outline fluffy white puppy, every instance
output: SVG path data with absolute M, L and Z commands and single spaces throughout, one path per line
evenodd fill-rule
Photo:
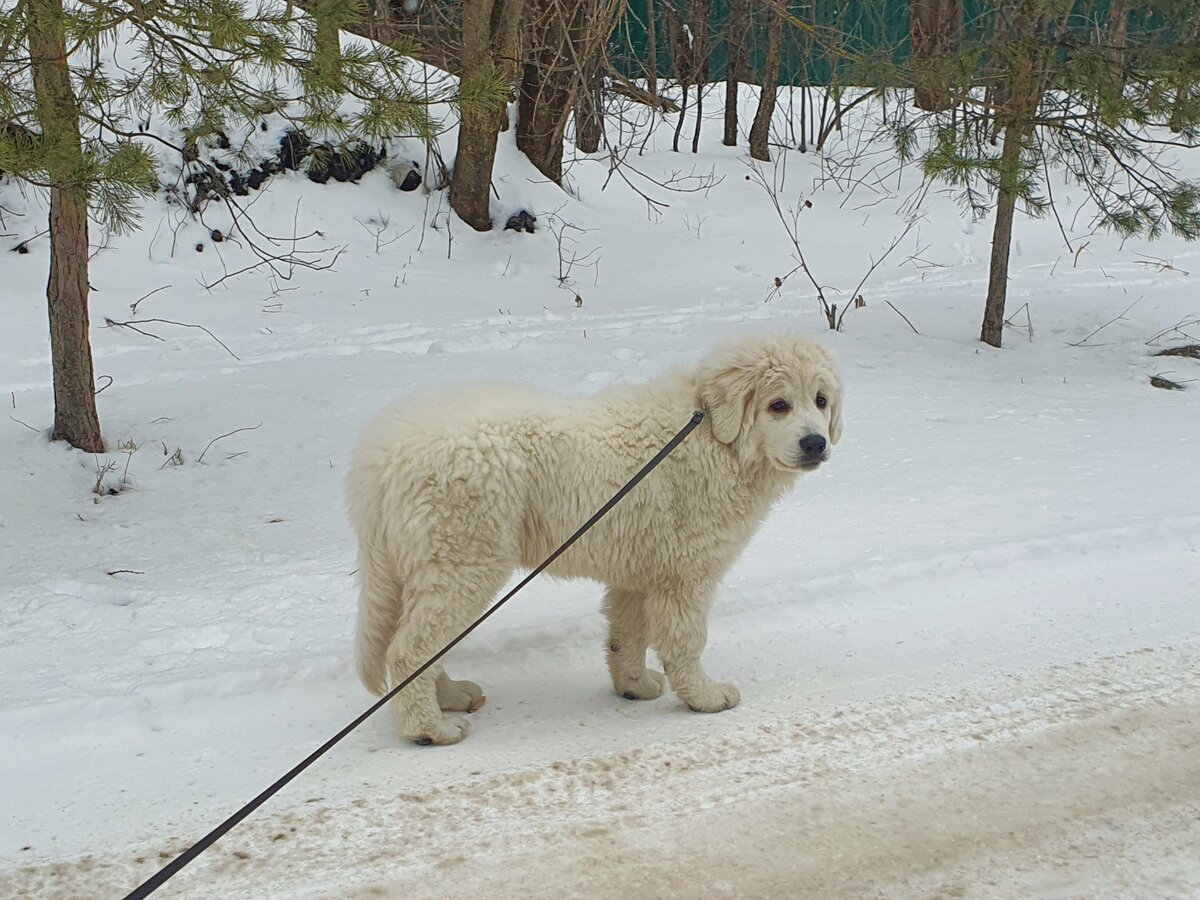
M 653 647 L 672 687 L 692 710 L 715 713 L 739 702 L 738 688 L 711 680 L 700 665 L 715 588 L 777 499 L 804 473 L 827 461 L 842 432 L 842 386 L 832 354 L 802 337 L 774 336 L 744 339 L 714 351 L 693 368 L 670 372 L 642 385 L 613 387 L 591 397 L 566 397 L 523 387 L 463 386 L 411 397 L 381 413 L 367 426 L 354 451 L 347 480 L 349 512 L 358 538 L 361 586 L 357 632 L 357 668 L 365 687 L 379 695 L 417 668 L 480 615 L 516 569 L 535 567 L 565 540 L 678 431 L 697 407 L 709 416 L 665 461 L 547 571 L 556 577 L 596 579 L 607 587 L 604 609 L 609 625 L 607 659 L 615 692 L 628 699 L 655 699 L 662 693 L 665 676 L 646 667 L 647 650 Z M 445 714 L 478 710 L 484 697 L 473 682 L 451 680 L 438 663 L 396 697 L 398 731 L 419 743 L 452 744 L 467 734 L 466 717 Z

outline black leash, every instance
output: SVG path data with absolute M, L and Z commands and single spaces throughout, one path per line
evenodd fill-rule
M 603 517 L 648 474 L 664 460 L 704 420 L 705 412 L 697 410 L 684 427 L 595 514 L 543 562 L 509 592 L 498 600 L 474 622 L 431 658 L 303 760 L 219 825 L 126 896 L 124 900 L 141 900 L 154 892 L 193 860 L 231 830 L 376 712 L 466 637 L 568 549 Z

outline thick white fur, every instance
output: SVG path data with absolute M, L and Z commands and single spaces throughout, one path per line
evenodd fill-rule
M 714 351 L 694 369 L 667 373 L 643 385 L 614 387 L 587 398 L 560 396 L 522 387 L 466 386 L 411 397 L 381 413 L 367 426 L 355 449 L 347 481 L 350 516 L 359 541 L 361 589 L 357 637 L 358 672 L 367 689 L 380 694 L 424 662 L 482 613 L 515 569 L 535 567 L 567 538 L 683 426 L 697 407 L 709 416 L 676 451 L 547 571 L 557 577 L 595 579 L 608 587 L 604 607 L 609 624 L 608 662 L 615 691 L 629 699 L 654 699 L 663 691 L 664 676 L 646 668 L 646 651 L 653 647 L 673 688 L 693 710 L 713 712 L 731 708 L 740 698 L 736 687 L 711 681 L 700 664 L 709 612 L 717 585 L 772 506 L 802 471 L 798 441 L 815 433 L 836 444 L 841 432 L 841 383 L 831 354 L 806 339 L 776 336 L 745 339 Z M 437 664 L 395 698 L 398 731 L 421 743 L 454 743 L 466 735 L 466 719 L 443 711 L 474 711 L 484 700 L 476 684 L 452 681 Z M 792 407 L 781 414 L 768 408 L 780 398 Z

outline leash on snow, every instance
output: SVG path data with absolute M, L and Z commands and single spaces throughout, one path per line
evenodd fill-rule
M 124 900 L 141 900 L 154 892 L 198 856 L 235 827 L 426 671 L 550 565 L 600 520 L 646 476 L 664 460 L 705 418 L 705 412 L 697 410 L 687 424 L 605 504 L 543 562 L 438 652 L 303 760 L 211 831 L 127 895 Z

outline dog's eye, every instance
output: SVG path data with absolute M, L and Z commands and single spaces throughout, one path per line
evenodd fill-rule
M 827 405 L 827 400 L 824 396 L 819 394 L 816 398 L 816 406 L 820 409 L 825 409 Z
M 782 399 L 778 399 L 770 403 L 768 408 L 772 413 L 781 414 L 788 413 L 791 409 L 791 405 L 786 401 Z

